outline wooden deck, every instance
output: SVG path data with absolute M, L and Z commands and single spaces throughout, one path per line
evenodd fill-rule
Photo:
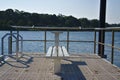
M 11 58 L 6 61 L 5 64 L 1 65 L 0 68 L 0 80 L 120 80 L 120 69 L 112 65 L 103 59 L 102 59 L 96 55 L 78 55 L 71 58 L 62 59 L 61 64 L 62 70 L 60 74 L 54 74 L 54 66 L 53 59 L 46 58 L 42 55 L 24 55 L 17 63 L 16 60 L 13 58 Z

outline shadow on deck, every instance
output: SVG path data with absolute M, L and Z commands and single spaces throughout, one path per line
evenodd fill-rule
M 110 64 L 101 58 L 96 55 L 82 55 L 76 56 L 72 58 L 68 58 L 64 59 L 61 60 L 61 73 L 57 74 L 54 74 L 54 60 L 52 59 L 45 58 L 44 56 L 38 55 L 24 55 L 20 60 L 16 61 L 15 57 L 11 57 L 6 61 L 5 61 L 4 65 L 0 66 L 0 79 L 3 80 L 120 80 L 120 69 Z
M 17 60 L 15 56 L 9 56 L 9 60 L 4 61 L 4 62 L 1 66 L 1 67 L 5 64 L 6 64 L 12 67 L 21 68 L 26 68 L 31 67 L 27 64 L 31 64 L 29 63 L 33 62 L 33 57 L 32 57 L 25 55 L 21 57 L 22 58 Z M 20 64 L 22 65 L 17 65 L 15 64 L 16 62 Z
M 62 69 L 62 72 L 60 76 L 61 76 L 63 80 L 86 80 L 85 76 L 84 75 L 80 69 L 79 66 L 86 66 L 87 64 L 83 61 L 74 61 L 67 59 L 63 59 L 70 62 L 68 63 L 72 63 L 70 64 L 63 64 L 61 65 Z

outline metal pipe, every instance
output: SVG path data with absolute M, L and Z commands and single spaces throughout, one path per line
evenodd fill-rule
M 19 34 L 18 33 L 19 38 L 22 38 L 17 41 L 20 41 L 21 41 L 21 52 L 23 52 L 23 37 Z M 16 42 L 16 41 L 12 41 L 12 42 Z
M 18 48 L 17 46 L 18 49 L 18 53 L 19 51 L 19 31 L 17 31 L 17 42 Z
M 69 53 L 69 31 L 67 31 L 67 50 Z
M 111 62 L 113 65 L 114 61 L 114 49 L 115 48 L 111 47 L 112 51 L 111 52 Z M 112 46 L 114 46 L 114 31 L 112 31 Z
M 113 46 L 109 44 L 105 44 L 100 42 L 96 42 L 96 43 L 106 46 L 119 50 L 120 50 L 120 48 Z
M 17 31 L 17 35 L 16 44 L 16 59 L 18 59 L 18 55 L 19 49 L 19 31 Z
M 11 35 L 8 33 L 4 35 L 1 40 L 1 54 L 4 55 L 4 39 L 7 35 Z
M 44 37 L 44 52 L 46 55 L 46 42 L 47 32 L 45 30 Z
M 1 40 L 1 55 L 4 55 L 4 42 L 3 37 Z M 4 56 L 2 57 L 2 61 L 4 61 Z
M 1 54 L 4 55 L 4 38 L 2 38 L 1 41 Z
M 13 36 L 9 36 L 8 39 L 8 54 L 12 54 L 12 38 L 11 37 Z
M 23 38 L 21 38 L 21 52 L 23 52 Z
M 96 54 L 96 30 L 94 33 L 94 54 Z
M 68 40 L 70 42 L 92 42 L 93 43 L 95 41 L 86 41 L 80 40 L 82 41 L 78 40 Z M 32 41 L 36 42 L 40 42 L 38 41 L 44 42 L 45 40 L 22 40 L 25 42 L 25 41 L 34 42 Z M 54 40 L 46 40 L 47 43 L 48 42 L 54 42 Z M 67 42 L 67 40 L 59 40 L 61 42 Z M 17 41 L 13 41 L 11 42 L 15 42 Z M 20 39 L 19 41 L 21 41 Z
M 8 40 L 9 42 L 8 46 L 9 44 L 9 49 L 8 47 L 9 51 L 8 50 L 9 54 L 12 54 L 12 31 L 10 31 L 10 35 Z

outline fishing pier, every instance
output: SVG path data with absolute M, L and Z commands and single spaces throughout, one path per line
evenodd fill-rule
M 3 80 L 119 80 L 120 78 L 120 70 L 117 66 L 113 65 L 114 61 L 114 49 L 116 49 L 120 50 L 120 48 L 114 46 L 114 34 L 115 32 L 120 30 L 119 28 L 104 28 L 98 29 L 100 28 L 90 29 L 83 29 L 76 27 L 78 28 L 58 28 L 52 27 L 54 28 L 43 27 L 39 27 L 31 28 L 33 27 L 12 26 L 17 29 L 16 30 L 15 32 L 11 31 L 3 36 L 1 40 L 2 44 L 0 45 L 2 46 L 1 53 L 2 53 L 1 58 L 0 75 L 0 79 Z M 90 40 L 83 41 L 81 42 L 88 43 L 94 43 L 94 53 L 92 54 L 78 54 L 80 53 L 74 54 L 70 54 L 69 47 L 69 43 L 72 42 L 80 42 L 82 41 L 72 40 L 69 39 L 70 33 L 71 32 L 85 32 L 87 31 L 94 32 L 94 41 L 88 41 Z M 44 53 L 39 53 L 41 52 L 35 53 L 28 53 L 23 51 L 23 42 L 27 42 L 25 41 L 30 41 L 34 42 L 35 41 L 44 42 Z M 24 40 L 24 39 L 19 32 L 20 28 L 24 30 L 25 29 L 34 30 L 44 31 L 44 40 Z M 100 30 L 104 30 L 106 32 L 110 32 L 112 33 L 111 40 L 112 38 L 112 42 L 111 45 L 96 41 L 98 40 L 96 36 L 97 34 Z M 106 46 L 111 47 L 111 62 L 110 62 L 103 58 L 108 57 L 102 53 L 103 54 L 97 54 L 100 53 L 96 51 L 98 44 Z M 67 33 L 66 40 L 59 40 L 59 37 L 56 38 L 56 40 L 47 40 L 47 33 L 48 31 L 54 34 L 53 32 L 65 32 Z M 8 39 L 8 54 L 5 54 L 4 51 L 4 40 L 5 38 Z M 55 42 L 55 44 L 51 49 L 52 50 L 48 50 L 47 46 L 47 42 Z M 60 49 L 58 41 L 60 42 L 64 42 L 68 45 L 64 46 L 64 50 L 62 50 L 63 48 L 61 47 Z M 13 42 L 17 43 L 16 44 L 16 51 L 13 55 L 12 48 Z M 59 48 L 54 50 L 54 47 L 56 44 L 56 48 L 58 47 Z M 64 56 L 67 52 L 69 56 Z M 55 57 L 55 54 L 57 51 L 58 50 L 58 53 Z M 61 57 L 60 58 L 56 56 L 59 55 Z M 58 34 L 60 35 L 62 33 Z M 60 55 L 64 54 L 63 55 L 63 56 Z M 61 59 L 59 60 L 56 59 Z M 14 38 L 14 42 L 13 40 Z M 53 58 L 52 56 L 53 54 Z
M 106 4 L 106 0 L 100 0 L 100 21 L 99 28 L 87 29 L 83 29 L 79 27 L 39 27 L 33 26 L 35 27 L 23 26 L 11 26 L 16 29 L 14 30 L 16 31 L 10 30 L 8 34 L 7 32 L 1 39 L 1 46 L 0 65 L 0 80 L 120 80 L 120 68 L 114 65 L 114 57 L 115 52 L 114 51 L 115 49 L 120 50 L 120 48 L 114 46 L 115 39 L 114 41 L 115 36 L 115 32 L 119 32 L 120 28 L 105 28 Z M 71 54 L 69 47 L 70 47 L 70 42 L 76 42 L 93 43 L 94 45 L 94 49 L 93 47 L 94 52 L 91 54 L 78 54 L 80 53 Z M 23 41 L 24 43 L 27 41 L 34 41 L 43 42 L 44 44 L 44 51 L 43 53 L 37 52 L 39 53 L 27 53 L 23 51 Z M 19 34 L 19 31 L 25 31 L 23 30 L 39 31 L 43 31 L 44 33 L 44 40 L 25 40 L 24 37 Z M 94 39 L 93 41 L 87 40 L 83 41 L 75 40 L 70 40 L 69 37 L 71 32 L 80 32 L 85 32 L 89 31 L 94 32 Z M 47 32 L 49 31 L 54 32 L 52 31 L 60 32 L 58 31 L 66 32 L 67 36 L 66 35 L 66 40 L 59 40 L 59 37 L 55 37 L 57 38 L 53 40 L 47 40 Z M 112 43 L 110 44 L 106 44 L 105 41 L 105 32 L 109 32 L 112 33 L 111 39 Z M 107 57 L 105 54 L 105 46 L 107 46 L 111 48 L 111 50 L 109 54 L 111 54 L 110 62 L 105 59 Z M 8 39 L 8 52 L 9 53 L 5 54 L 4 49 L 5 51 L 5 39 Z M 49 50 L 47 47 L 47 42 L 55 42 L 55 43 L 51 48 L 49 45 Z M 60 47 L 58 42 L 65 42 L 66 46 L 61 46 Z M 13 53 L 13 49 L 12 48 L 14 42 L 16 47 L 15 53 Z M 97 32 L 99 36 L 97 38 Z M 71 46 L 74 47 L 76 46 Z

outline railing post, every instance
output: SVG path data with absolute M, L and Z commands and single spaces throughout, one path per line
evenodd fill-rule
M 98 44 L 98 55 L 102 57 L 103 59 L 105 57 L 104 52 L 104 45 L 100 44 Z M 102 30 L 100 31 L 99 32 L 99 42 L 104 44 L 105 40 L 105 32 L 106 31 Z
M 94 54 L 96 54 L 96 30 L 94 33 Z
M 1 42 L 1 54 L 4 55 L 4 39 L 2 37 Z
M 12 44 L 11 37 L 10 35 L 8 38 L 8 54 L 12 54 L 11 47 L 12 49 Z
M 23 39 L 22 37 L 21 44 L 21 51 L 23 54 Z
M 69 31 L 67 31 L 67 50 L 69 53 Z
M 12 54 L 12 31 L 10 31 L 10 36 L 8 38 L 8 54 Z
M 47 33 L 46 35 L 47 32 L 45 30 L 44 37 L 44 52 L 46 55 L 46 41 Z
M 111 62 L 113 65 L 114 61 L 114 46 L 113 48 L 114 44 L 114 31 L 112 31 L 112 45 L 111 58 Z
M 4 61 L 4 38 L 2 38 L 1 41 L 1 55 L 3 55 L 2 61 Z
M 17 35 L 16 46 L 16 57 L 18 60 L 19 55 L 18 57 L 19 47 L 19 31 L 17 29 Z

